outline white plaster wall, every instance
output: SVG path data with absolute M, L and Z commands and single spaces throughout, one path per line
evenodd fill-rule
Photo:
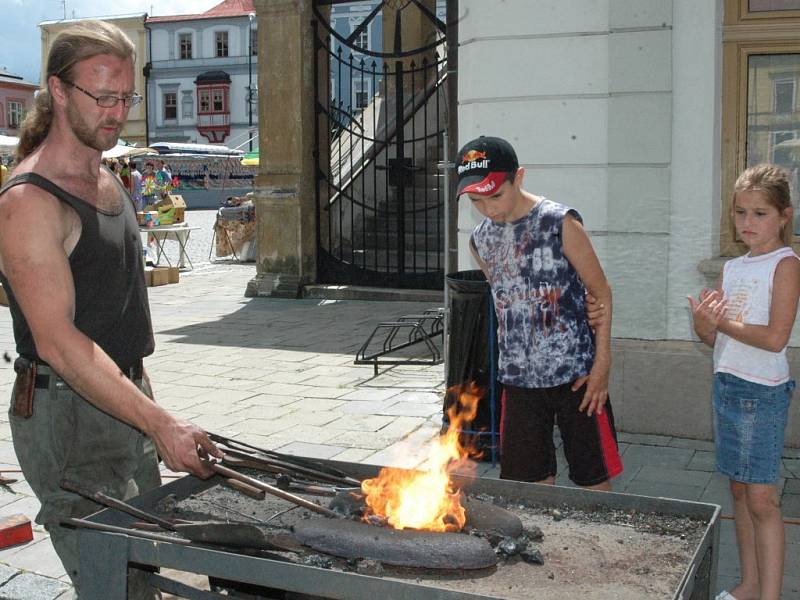
M 667 336 L 676 339 L 692 339 L 686 294 L 696 294 L 707 283 L 696 267 L 701 260 L 717 256 L 719 252 L 720 190 L 721 34 L 722 0 L 702 2 L 675 1 L 675 26 L 673 47 L 674 77 L 672 161 L 671 178 L 669 272 L 668 279 Z
M 169 60 L 170 57 L 169 52 L 169 32 L 165 29 L 161 29 L 151 28 L 150 32 L 151 56 L 150 60 L 153 61 Z
M 459 143 L 482 134 L 504 136 L 514 144 L 526 173 L 525 188 L 579 209 L 615 293 L 614 337 L 627 338 L 693 340 L 686 295 L 698 292 L 707 282 L 698 270 L 700 261 L 718 256 L 720 211 L 721 29 L 723 0 L 616 0 L 594 1 L 460 0 Z M 464 198 L 460 202 L 458 225 L 459 269 L 476 268 L 468 251 L 469 234 L 480 218 Z M 800 346 L 800 327 L 795 327 L 789 345 Z
M 526 173 L 525 188 L 579 209 L 615 292 L 614 336 L 662 339 L 667 333 L 667 275 L 669 270 L 673 79 L 672 1 L 668 0 L 544 1 L 504 0 L 502 6 L 477 0 L 462 0 L 460 10 L 459 89 L 459 142 L 484 134 L 506 137 L 515 147 Z M 470 231 L 480 218 L 466 199 L 460 200 L 459 231 L 459 268 L 474 268 L 467 246 Z

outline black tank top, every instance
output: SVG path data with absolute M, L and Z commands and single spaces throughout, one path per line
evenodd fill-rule
M 0 195 L 13 186 L 27 183 L 42 188 L 73 208 L 80 218 L 82 229 L 80 237 L 69 258 L 75 290 L 75 327 L 96 343 L 124 370 L 136 364 L 139 359 L 153 353 L 154 343 L 146 286 L 144 278 L 141 240 L 133 204 L 127 193 L 117 181 L 123 205 L 119 214 L 107 213 L 72 195 L 49 180 L 35 173 L 28 172 L 12 178 L 0 190 Z M 5 275 L 0 272 L 0 281 L 7 292 L 18 355 L 39 360 L 31 332 Z

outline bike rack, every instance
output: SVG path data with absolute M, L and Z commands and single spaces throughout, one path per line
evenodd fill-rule
M 441 351 L 434 342 L 434 337 L 443 336 L 444 328 L 444 308 L 428 309 L 421 314 L 404 315 L 393 321 L 389 321 L 378 324 L 357 352 L 354 364 L 372 364 L 374 368 L 374 375 L 378 376 L 378 365 L 430 365 L 439 364 L 443 360 Z M 402 358 L 384 359 L 387 355 L 420 343 L 424 344 L 428 353 L 427 358 Z M 369 348 L 379 331 L 385 331 L 385 336 L 380 350 L 367 354 Z M 398 342 L 398 334 L 404 330 L 408 332 L 405 338 L 401 337 Z

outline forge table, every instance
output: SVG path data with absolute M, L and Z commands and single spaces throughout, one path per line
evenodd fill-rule
M 365 575 L 323 568 L 193 544 L 188 545 L 90 529 L 79 529 L 79 541 L 81 600 L 125 600 L 127 570 L 129 566 L 149 570 L 161 567 L 202 574 L 222 579 L 338 600 L 373 600 L 380 597 L 389 600 L 486 600 L 499 597 L 438 587 L 429 583 Z M 462 478 L 460 482 L 473 494 L 501 495 L 509 499 L 525 500 L 552 506 L 568 505 L 581 510 L 592 511 L 601 506 L 623 511 L 654 513 L 696 519 L 703 522 L 702 537 L 693 547 L 692 556 L 687 562 L 680 581 L 670 596 L 675 600 L 711 600 L 716 581 L 720 510 L 718 505 L 687 501 L 499 480 Z M 180 499 L 199 493 L 219 483 L 218 477 L 205 482 L 188 475 L 131 500 L 137 507 L 154 513 L 159 501 L 170 495 Z M 194 600 L 221 600 L 227 596 L 198 589 L 154 573 L 149 576 L 154 585 L 169 593 Z M 105 509 L 87 518 L 93 523 L 128 527 L 135 519 L 117 511 Z M 353 463 L 323 461 L 360 479 L 375 476 L 380 467 Z M 530 600 L 536 599 L 535 590 L 531 590 Z
M 150 227 L 139 227 L 140 234 L 146 234 L 153 237 L 157 248 L 157 255 L 155 259 L 155 264 L 158 265 L 163 256 L 169 266 L 172 266 L 171 262 L 165 252 L 164 244 L 171 236 L 179 244 L 179 254 L 178 267 L 185 270 L 187 261 L 191 270 L 194 267 L 187 253 L 187 246 L 191 232 L 201 228 L 197 227 L 191 227 L 185 224 Z

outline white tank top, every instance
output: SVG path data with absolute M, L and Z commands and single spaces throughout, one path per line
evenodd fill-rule
M 768 325 L 771 302 L 773 278 L 777 265 L 783 258 L 790 257 L 800 260 L 790 247 L 783 247 L 770 253 L 752 257 L 748 254 L 726 262 L 723 271 L 723 293 L 728 302 L 727 319 L 755 325 Z M 718 331 L 714 347 L 714 372 L 725 372 L 749 381 L 769 386 L 779 385 L 789 380 L 790 376 L 785 346 L 780 352 L 767 351 L 738 341 Z

